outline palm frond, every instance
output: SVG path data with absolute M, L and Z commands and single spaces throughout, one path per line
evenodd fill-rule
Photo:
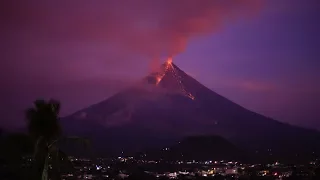
M 59 114 L 60 112 L 61 105 L 59 101 L 52 99 L 50 99 L 48 103 L 50 104 L 54 113 Z
M 44 142 L 44 138 L 41 136 L 37 139 L 34 149 L 34 156 L 35 158 L 36 154 L 38 154 L 40 150 L 40 147 L 44 145 L 42 144 L 46 143 Z
M 40 179 L 44 180 L 48 180 L 48 176 L 49 162 L 48 163 L 49 159 L 49 156 L 47 156 L 45 160 L 44 169 L 43 167 L 42 178 Z

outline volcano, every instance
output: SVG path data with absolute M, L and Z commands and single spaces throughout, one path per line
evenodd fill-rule
M 137 151 L 143 148 L 151 146 L 163 146 L 173 142 L 184 137 L 198 135 L 218 135 L 223 137 L 238 145 L 256 152 L 265 152 L 268 154 L 274 154 L 277 152 L 284 152 L 289 149 L 295 154 L 300 153 L 316 153 L 319 149 L 319 141 L 320 135 L 317 131 L 301 128 L 280 122 L 248 110 L 209 89 L 183 71 L 169 60 L 162 65 L 157 71 L 150 74 L 132 86 L 122 91 L 103 101 L 81 110 L 67 117 L 63 118 L 62 123 L 67 133 L 80 135 L 89 137 L 95 141 L 100 146 L 104 146 L 115 151 Z

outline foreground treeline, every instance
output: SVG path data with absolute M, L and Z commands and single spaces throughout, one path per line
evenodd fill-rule
M 68 143 L 70 140 L 80 142 L 85 144 L 88 142 L 78 137 L 67 138 L 62 136 L 62 130 L 59 121 L 60 103 L 55 100 L 51 100 L 47 101 L 43 100 L 36 100 L 34 103 L 34 107 L 27 109 L 25 113 L 27 128 L 27 133 L 11 133 L 7 134 L 0 131 L 0 172 L 1 179 L 19 179 L 46 180 L 51 179 L 53 180 L 60 179 L 62 171 L 72 171 L 72 164 L 68 160 L 67 155 L 60 150 L 60 145 L 64 143 Z
M 0 174 L 1 178 L 6 179 L 22 179 L 28 177 L 28 179 L 31 179 L 30 175 L 30 167 L 23 167 L 24 157 L 31 156 L 33 151 L 33 144 L 31 139 L 27 134 L 19 133 L 14 133 L 6 134 L 2 133 L 0 136 Z

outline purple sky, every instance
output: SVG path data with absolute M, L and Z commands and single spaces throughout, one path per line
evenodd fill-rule
M 34 99 L 42 97 L 47 98 L 53 97 L 62 100 L 62 116 L 102 100 L 144 76 L 157 64 L 159 57 L 163 62 L 167 55 L 174 54 L 174 63 L 208 87 L 220 94 L 249 109 L 285 122 L 320 129 L 320 26 L 318 22 L 320 15 L 320 2 L 316 0 L 270 0 L 266 1 L 248 0 L 202 0 L 173 0 L 91 1 L 53 1 L 33 0 L 28 1 L 18 0 L 0 3 L 0 20 L 4 26 L 0 30 L 1 43 L 0 81 L 1 85 L 0 94 L 0 126 L 12 128 L 23 126 L 23 110 L 31 104 Z

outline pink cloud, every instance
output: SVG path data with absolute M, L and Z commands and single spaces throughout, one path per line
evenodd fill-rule
M 29 35 L 45 41 L 78 41 L 110 42 L 115 46 L 119 46 L 124 50 L 150 56 L 157 56 L 163 53 L 167 54 L 178 53 L 184 49 L 189 39 L 195 37 L 214 32 L 219 29 L 226 23 L 232 21 L 241 17 L 250 16 L 259 10 L 261 2 L 253 0 L 244 0 L 228 1 L 218 0 L 214 1 L 210 0 L 179 0 L 175 1 L 169 0 L 158 0 L 154 1 L 144 0 L 126 1 L 122 0 L 96 1 L 85 1 L 81 0 L 73 1 L 43 1 L 35 0 L 26 2 L 26 1 L 19 0 L 14 2 L 8 1 L 1 6 L 2 16 L 1 20 L 12 30 L 17 30 L 22 29 L 30 34 Z

